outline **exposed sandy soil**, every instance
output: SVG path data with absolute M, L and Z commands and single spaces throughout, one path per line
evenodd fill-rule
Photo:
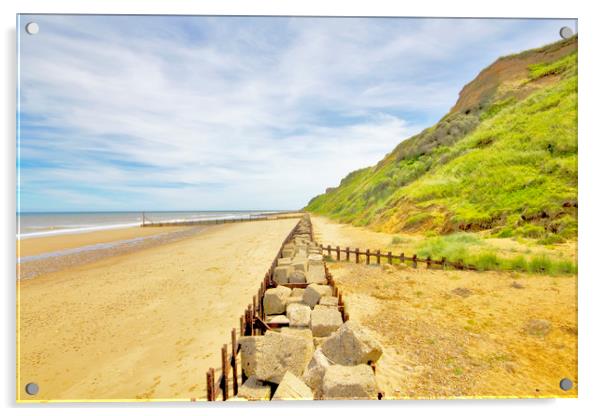
M 40 389 L 34 400 L 177 399 L 205 398 L 205 373 L 209 366 L 219 366 L 221 345 L 230 339 L 230 330 L 237 326 L 240 315 L 257 290 L 264 275 L 286 236 L 298 220 L 288 219 L 263 222 L 250 222 L 212 226 L 193 237 L 57 272 L 18 282 L 18 401 L 31 399 L 23 393 L 25 384 L 32 381 L 39 383 Z
M 386 350 L 377 367 L 377 378 L 386 398 L 481 397 L 499 396 L 524 397 L 577 397 L 577 276 L 560 277 L 498 272 L 469 272 L 416 269 L 396 266 L 371 266 L 332 262 L 329 267 L 342 291 L 351 318 L 370 328 Z M 392 235 L 337 224 L 320 217 L 312 217 L 316 239 L 321 242 L 365 248 L 384 247 L 391 242 Z M 575 388 L 565 393 L 559 387 L 559 380 L 565 376 L 575 381 Z

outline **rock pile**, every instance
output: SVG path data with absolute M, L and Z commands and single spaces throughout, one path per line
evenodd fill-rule
M 267 322 L 273 329 L 260 336 L 244 336 L 240 338 L 241 352 L 241 368 L 246 380 L 239 390 L 235 400 L 285 400 L 340 399 L 378 399 L 378 390 L 372 366 L 382 355 L 382 347 L 360 325 L 351 321 L 343 322 L 342 309 L 329 281 L 319 245 L 312 241 L 311 226 L 307 217 L 300 221 L 290 241 L 283 246 L 282 257 L 278 259 L 273 275 L 276 286 L 267 290 L 263 298 L 263 307 Z

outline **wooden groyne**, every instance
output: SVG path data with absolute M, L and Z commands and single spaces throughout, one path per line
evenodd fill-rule
M 314 240 L 313 228 L 308 214 L 303 216 L 285 239 L 252 300 L 247 306 L 240 318 L 239 328 L 232 328 L 229 342 L 221 347 L 221 368 L 211 368 L 206 372 L 207 400 L 258 400 L 334 398 L 343 398 L 353 390 L 337 385 L 337 372 L 359 371 L 358 383 L 363 383 L 360 389 L 365 394 L 362 398 L 382 398 L 382 393 L 378 392 L 375 379 L 376 361 L 382 352 L 379 346 L 375 346 L 357 326 L 350 325 L 342 295 L 321 255 L 322 249 Z M 327 339 L 355 335 L 356 343 L 369 346 L 362 350 L 364 355 L 360 357 L 339 357 L 334 351 L 329 358 L 322 354 L 321 346 L 327 347 Z M 270 349 L 270 342 L 275 342 L 276 348 Z M 294 349 L 299 349 L 297 355 L 290 352 Z M 347 366 L 339 365 L 343 360 Z M 366 367 L 371 370 L 366 374 Z
M 302 218 L 304 214 L 293 212 L 286 212 L 288 213 L 270 214 L 262 214 L 252 215 L 248 217 L 212 219 L 202 219 L 179 221 L 151 221 L 143 216 L 143 221 L 140 227 L 158 227 L 181 226 L 215 225 L 218 224 L 234 223 L 258 221 L 262 221 L 277 220 L 295 218 Z

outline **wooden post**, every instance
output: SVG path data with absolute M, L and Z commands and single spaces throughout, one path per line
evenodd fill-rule
M 377 250 L 377 255 L 376 253 L 377 260 L 377 264 L 380 265 L 381 263 L 381 254 L 380 250 L 381 249 Z
M 215 383 L 215 370 L 214 368 L 210 368 L 211 384 L 210 382 L 211 390 L 211 401 L 215 401 L 216 400 Z
M 331 245 L 329 245 L 327 246 L 328 256 L 331 256 Z
M 346 261 L 349 262 L 350 258 L 350 251 L 349 247 L 346 247 L 345 251 L 346 257 Z
M 254 322 L 254 313 L 252 309 L 252 305 L 250 303 L 248 306 L 249 319 L 250 329 L 250 335 L 255 335 Z
M 427 269 L 430 269 L 431 267 L 431 258 L 429 255 L 426 260 L 426 265 Z
M 415 253 L 412 258 L 413 264 L 413 268 L 417 268 L 417 256 Z
M 402 252 L 399 257 L 400 259 L 400 263 L 403 264 L 405 263 L 405 254 Z
M 369 265 L 370 263 L 370 250 L 368 249 L 366 249 L 366 264 Z
M 236 330 L 232 329 L 231 333 L 232 351 L 231 360 L 233 376 L 233 394 L 235 397 L 238 393 L 238 372 L 237 359 L 236 361 L 237 355 L 238 345 L 236 337 Z
M 212 401 L 212 389 L 211 387 L 212 383 L 211 376 L 211 372 L 209 369 L 206 374 L 206 383 L 207 397 L 207 401 Z
M 392 253 L 389 251 L 387 255 L 388 260 L 388 264 L 390 264 L 391 266 L 392 262 Z
M 227 357 L 227 344 L 224 344 L 222 348 L 222 391 L 223 401 L 226 401 L 228 398 L 228 377 L 229 369 Z
M 337 244 L 336 249 L 337 261 L 340 261 L 340 248 Z
M 356 264 L 360 263 L 359 262 L 359 248 L 356 248 L 355 251 L 356 260 Z
M 240 320 L 240 336 L 243 336 L 244 334 L 244 319 L 243 315 L 241 315 Z

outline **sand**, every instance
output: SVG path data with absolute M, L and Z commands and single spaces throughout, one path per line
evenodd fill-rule
M 43 253 L 52 252 L 84 246 L 130 239 L 166 233 L 185 229 L 185 227 L 130 227 L 118 229 L 92 232 L 50 236 L 35 238 L 27 238 L 17 242 L 17 257 L 23 257 L 37 255 Z
M 430 270 L 393 266 L 358 265 L 341 262 L 328 264 L 337 284 L 343 292 L 346 306 L 351 318 L 368 327 L 384 347 L 385 353 L 377 365 L 377 379 L 387 398 L 512 397 L 577 397 L 577 276 L 554 277 L 510 272 L 483 272 Z M 312 216 L 316 239 L 327 244 L 375 249 L 388 246 L 393 235 L 335 223 L 324 218 Z M 572 379 L 576 387 L 566 393 L 559 388 L 559 380 L 565 377 Z
M 60 400 L 205 399 L 205 373 L 209 366 L 219 366 L 221 345 L 229 341 L 231 329 L 238 326 L 239 317 L 256 292 L 265 273 L 285 237 L 298 220 L 287 219 L 263 222 L 248 222 L 211 226 L 194 237 L 126 254 L 17 282 L 19 291 L 18 296 L 18 400 L 26 401 L 31 398 L 23 393 L 25 384 L 36 381 L 41 389 L 33 400 Z M 68 239 L 80 239 L 88 244 L 101 238 L 115 238 L 116 231 L 107 231 L 111 236 L 73 236 Z M 43 242 L 50 251 L 58 246 Z M 33 250 L 37 243 L 30 239 L 29 249 Z

